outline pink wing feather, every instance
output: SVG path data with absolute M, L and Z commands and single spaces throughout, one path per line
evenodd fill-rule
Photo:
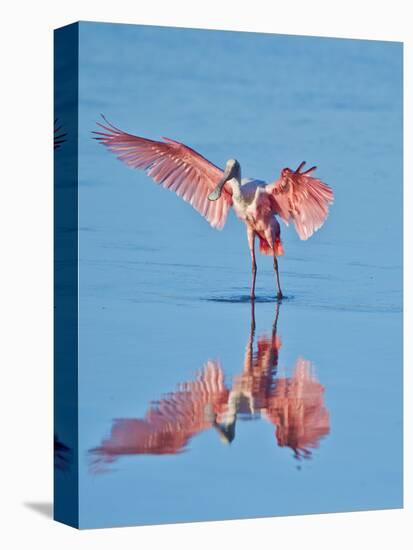
M 145 170 L 155 182 L 172 191 L 189 203 L 215 228 L 220 229 L 224 227 L 229 209 L 232 204 L 232 196 L 224 186 L 220 199 L 213 201 L 208 201 L 208 195 L 215 187 L 223 176 L 223 171 L 188 146 L 168 138 L 162 138 L 166 141 L 156 141 L 129 134 L 115 127 L 103 117 L 107 125 L 97 123 L 105 132 L 92 132 L 97 135 L 96 139 L 107 147 L 129 166 Z
M 278 444 L 282 447 L 287 446 L 293 449 L 297 458 L 311 456 L 310 448 L 316 448 L 321 438 L 329 434 L 330 430 L 329 413 L 324 403 L 324 387 L 317 381 L 310 362 L 301 358 L 297 360 L 293 376 L 289 378 L 279 378 L 276 382 L 274 389 L 268 400 L 266 413 L 268 418 L 276 427 L 276 436 Z
M 299 237 L 303 240 L 307 239 L 322 226 L 328 214 L 328 207 L 333 201 L 334 197 L 332 189 L 326 184 L 318 179 L 307 175 L 314 171 L 315 167 L 303 172 L 300 171 L 304 164 L 302 162 L 295 172 L 288 168 L 283 169 L 278 180 L 268 185 L 265 189 L 272 195 L 275 212 L 288 224 L 289 220 L 292 219 Z
M 92 462 L 92 468 L 99 472 L 99 464 L 113 462 L 118 456 L 144 454 L 176 454 L 182 452 L 191 437 L 212 426 L 214 411 L 225 403 L 228 397 L 228 391 L 225 386 L 223 372 L 219 364 L 215 361 L 208 361 L 195 380 L 180 384 L 177 391 L 166 395 L 162 399 L 151 404 L 145 418 L 118 419 L 114 421 L 109 438 L 105 439 L 100 446 L 90 451 L 95 458 Z

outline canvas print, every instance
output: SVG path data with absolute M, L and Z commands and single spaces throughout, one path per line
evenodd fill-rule
M 55 519 L 78 528 L 93 528 L 398 508 L 403 506 L 402 411 L 402 43 L 83 22 L 55 30 L 54 106 L 55 214 L 55 399 L 54 443 Z

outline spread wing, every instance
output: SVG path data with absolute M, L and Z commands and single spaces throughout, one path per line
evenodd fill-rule
M 228 391 L 225 386 L 223 372 L 219 364 L 214 361 L 208 361 L 196 379 L 179 385 L 177 391 L 167 394 L 160 400 L 152 403 L 144 418 L 119 419 L 114 420 L 109 438 L 105 439 L 100 446 L 90 451 L 95 458 L 94 467 L 106 462 L 113 462 L 118 456 L 145 454 L 176 454 L 182 452 L 192 436 L 212 426 L 215 409 L 226 402 Z
M 222 170 L 210 162 L 194 150 L 187 146 L 171 139 L 166 138 L 162 141 L 155 141 L 129 134 L 115 127 L 103 117 L 106 124 L 97 123 L 103 131 L 95 131 L 96 139 L 117 155 L 117 157 L 131 167 L 145 170 L 155 182 L 172 191 L 189 203 L 215 228 L 222 229 L 225 224 L 229 208 L 232 204 L 232 198 L 228 189 L 224 188 L 220 198 L 215 201 L 209 201 L 208 196 L 218 183 L 224 174 Z
M 322 226 L 328 214 L 328 207 L 333 201 L 334 197 L 332 189 L 326 184 L 320 180 L 309 175 L 317 168 L 315 166 L 304 172 L 300 171 L 306 163 L 302 162 L 295 172 L 288 168 L 283 169 L 278 180 L 266 186 L 266 190 L 272 197 L 275 212 L 287 223 L 292 219 L 299 237 L 303 240 L 307 239 Z
M 279 378 L 276 383 L 271 395 L 268 400 L 267 405 L 266 416 L 276 427 L 276 436 L 278 445 L 282 447 L 287 446 L 293 450 L 297 458 L 310 456 L 310 449 L 317 447 L 321 438 L 329 434 L 330 428 L 329 413 L 324 403 L 324 388 L 316 378 L 310 362 L 301 358 L 297 360 L 292 378 Z

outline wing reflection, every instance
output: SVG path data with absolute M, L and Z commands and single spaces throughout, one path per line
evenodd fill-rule
M 320 439 L 330 432 L 329 414 L 323 400 L 324 388 L 315 377 L 311 363 L 305 359 L 299 358 L 296 363 L 292 378 L 279 378 L 272 393 L 267 402 L 265 413 L 267 417 L 276 427 L 276 437 L 279 447 L 287 446 L 293 450 L 297 459 L 301 457 L 308 458 L 311 454 L 310 449 L 317 447 Z
M 231 388 L 225 384 L 224 374 L 219 361 L 208 361 L 194 380 L 179 385 L 176 391 L 165 395 L 160 401 L 152 402 L 144 418 L 114 419 L 109 437 L 103 440 L 100 446 L 90 450 L 93 468 L 97 471 L 106 463 L 112 462 L 120 456 L 142 454 L 176 454 L 184 451 L 191 437 L 207 429 L 214 428 L 223 442 L 230 443 L 234 440 L 237 418 L 246 419 L 265 418 L 274 425 L 276 442 L 281 447 L 288 447 L 292 449 L 296 458 L 308 458 L 311 454 L 311 449 L 317 447 L 320 439 L 329 433 L 330 428 L 328 412 L 324 404 L 324 388 L 317 380 L 310 362 L 301 358 L 297 359 L 292 377 L 277 377 L 278 357 L 282 342 L 277 335 L 279 308 L 278 303 L 271 334 L 259 336 L 255 350 L 255 321 L 254 302 L 252 305 L 251 328 L 246 349 L 243 370 L 234 378 Z
M 109 439 L 103 441 L 102 446 L 91 451 L 110 460 L 119 455 L 138 454 L 175 454 L 182 451 L 191 437 L 203 430 L 211 427 L 213 412 L 220 404 L 224 405 L 229 391 L 225 388 L 223 372 L 218 362 L 209 361 L 203 368 L 196 380 L 181 384 L 175 392 L 168 394 L 160 401 L 152 403 L 144 419 L 119 419 L 114 421 Z
M 53 134 L 54 150 L 56 150 L 60 148 L 60 146 L 67 140 L 63 139 L 67 136 L 67 134 L 62 132 L 62 126 L 58 126 L 58 119 L 55 119 L 54 122 L 54 136 Z
M 54 468 L 63 471 L 67 471 L 69 468 L 71 460 L 71 449 L 64 443 L 60 440 L 58 435 L 56 433 L 54 436 Z

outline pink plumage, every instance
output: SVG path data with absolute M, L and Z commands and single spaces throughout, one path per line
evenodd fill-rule
M 279 178 L 275 183 L 267 185 L 267 190 L 274 199 L 274 210 L 283 220 L 286 224 L 292 219 L 298 234 L 302 240 L 306 240 L 316 231 L 322 226 L 328 214 L 328 207 L 333 201 L 333 193 L 331 188 L 320 180 L 310 176 L 309 173 L 315 171 L 315 167 L 303 173 L 298 169 L 294 172 L 288 168 L 283 169 Z
M 97 135 L 96 139 L 109 148 L 118 158 L 131 167 L 143 169 L 155 182 L 172 191 L 189 203 L 215 228 L 222 229 L 225 223 L 229 209 L 232 203 L 231 195 L 225 191 L 217 202 L 208 201 L 208 196 L 213 190 L 223 175 L 223 171 L 188 146 L 168 138 L 162 138 L 166 141 L 156 141 L 136 136 L 122 131 L 106 121 L 106 125 L 97 123 L 105 132 L 93 132 Z
M 317 447 L 319 440 L 330 432 L 329 414 L 324 404 L 324 388 L 315 378 L 310 361 L 301 358 L 297 360 L 292 378 L 281 378 L 277 380 L 273 391 L 267 402 L 267 417 L 276 427 L 276 437 L 278 444 L 282 447 L 287 446 L 293 449 L 297 458 L 310 455 L 309 449 Z
M 324 388 L 315 377 L 311 363 L 301 358 L 297 362 L 292 376 L 276 378 L 281 341 L 277 334 L 278 305 L 277 311 L 271 335 L 260 335 L 254 351 L 255 331 L 255 315 L 253 306 L 250 334 L 245 351 L 242 372 L 234 377 L 231 385 L 226 385 L 222 368 L 218 361 L 208 361 L 194 380 L 179 384 L 176 390 L 151 403 L 144 418 L 123 418 L 114 420 L 110 433 L 99 446 L 91 450 L 91 467 L 95 472 L 102 471 L 105 465 L 114 462 L 119 456 L 150 454 L 160 455 L 181 453 L 185 450 L 191 438 L 208 429 L 215 429 L 223 442 L 230 443 L 235 436 L 235 425 L 239 416 L 250 419 L 263 418 L 269 421 L 275 428 L 276 441 L 279 446 L 291 448 L 297 458 L 310 456 L 312 448 L 318 447 L 319 440 L 330 432 L 329 414 L 324 402 Z
M 137 454 L 176 454 L 182 452 L 191 437 L 212 426 L 212 416 L 208 409 L 212 412 L 227 399 L 228 391 L 225 387 L 222 369 L 217 362 L 209 361 L 203 368 L 196 380 L 181 384 L 175 392 L 166 395 L 160 400 L 153 403 L 149 409 L 144 419 L 119 419 L 115 420 L 109 437 L 103 441 L 101 445 L 90 452 L 97 457 L 96 464 L 103 462 L 112 462 L 117 456 Z
M 238 161 L 231 159 L 227 161 L 225 172 L 191 148 L 177 141 L 167 138 L 162 141 L 155 141 L 124 132 L 103 118 L 106 124 L 97 123 L 103 131 L 95 131 L 96 139 L 114 153 L 122 161 L 131 167 L 144 170 L 158 184 L 172 191 L 189 203 L 215 228 L 220 229 L 224 227 L 230 207 L 234 208 L 236 214 L 246 225 L 253 270 L 251 297 L 255 296 L 256 261 L 255 256 L 255 238 L 259 239 L 261 254 L 273 256 L 277 287 L 277 298 L 282 299 L 279 277 L 277 256 L 285 254 L 280 235 L 280 226 L 275 216 L 279 216 L 287 225 L 292 220 L 299 236 L 304 241 L 322 226 L 328 214 L 329 205 L 333 203 L 333 191 L 326 183 L 309 175 L 314 171 L 315 166 L 303 172 L 304 162 L 294 171 L 288 168 L 283 169 L 278 180 L 268 184 L 259 180 L 241 179 L 241 169 Z

